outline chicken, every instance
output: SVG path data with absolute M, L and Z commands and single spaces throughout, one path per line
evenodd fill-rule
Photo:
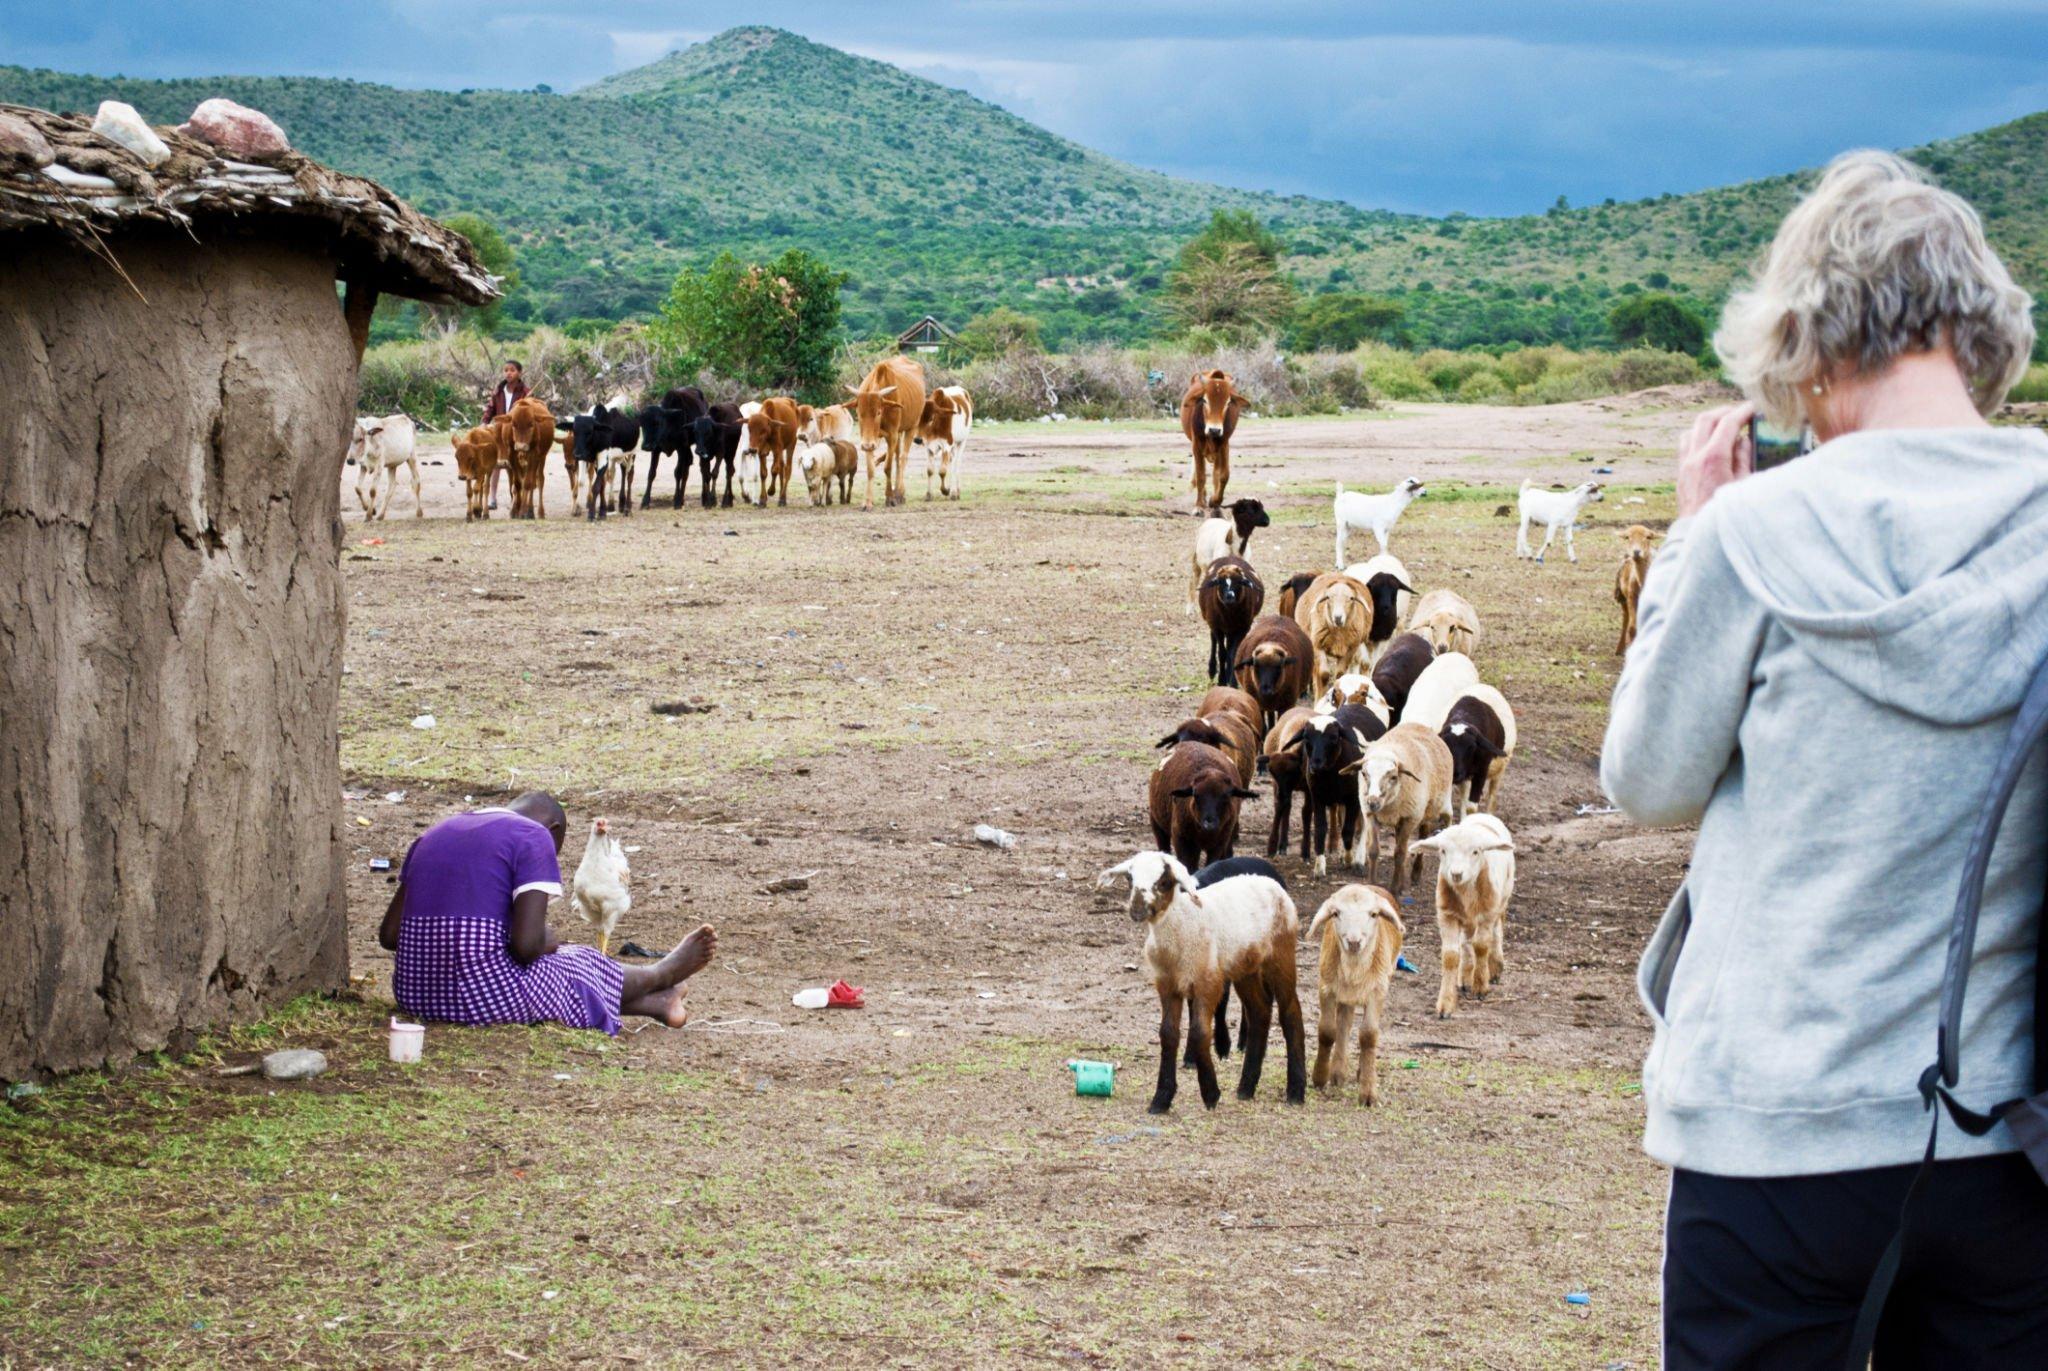
M 629 865 L 622 847 L 609 833 L 607 819 L 598 818 L 593 821 L 590 838 L 571 885 L 571 906 L 584 921 L 598 926 L 600 951 L 608 955 L 610 936 L 632 904 L 628 887 Z

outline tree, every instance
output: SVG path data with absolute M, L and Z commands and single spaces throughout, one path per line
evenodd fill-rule
M 1043 352 L 1039 319 L 1005 306 L 997 306 L 972 318 L 956 335 L 955 343 L 974 357 L 997 356 L 1015 353 L 1028 355 Z
M 1216 210 L 1209 225 L 1183 247 L 1167 279 L 1168 312 L 1179 330 L 1210 329 L 1226 336 L 1248 339 L 1277 333 L 1292 311 L 1296 293 L 1292 281 L 1279 269 L 1280 243 L 1248 210 Z
M 1396 342 L 1406 310 L 1399 301 L 1362 293 L 1334 293 L 1313 297 L 1296 311 L 1290 329 L 1290 346 L 1299 351 L 1349 351 L 1368 338 Z
M 649 332 L 665 375 L 690 376 L 704 367 L 756 390 L 785 392 L 815 402 L 828 399 L 841 334 L 840 291 L 849 278 L 809 252 L 792 247 L 769 264 L 744 263 L 727 250 L 702 271 L 687 268 L 678 274 Z
M 1645 293 L 1625 299 L 1609 313 L 1609 327 L 1616 340 L 1624 345 L 1639 345 L 1697 356 L 1705 346 L 1707 334 L 1706 324 L 1682 302 L 1667 294 Z
M 494 223 L 478 214 L 462 211 L 443 220 L 444 226 L 466 239 L 487 271 L 500 278 L 500 299 L 474 313 L 476 318 L 486 330 L 494 330 L 503 316 L 504 304 L 518 287 L 520 275 L 516 267 L 516 252 Z

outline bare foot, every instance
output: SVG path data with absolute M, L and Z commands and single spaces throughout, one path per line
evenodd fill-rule
M 688 1022 L 688 1010 L 686 1002 L 687 987 L 679 984 L 666 993 L 666 1005 L 660 1017 L 667 1026 L 673 1029 L 679 1029 Z
M 716 949 L 717 937 L 715 930 L 710 924 L 704 924 L 683 940 L 657 965 L 661 977 L 668 985 L 677 985 L 698 972 L 711 961 Z

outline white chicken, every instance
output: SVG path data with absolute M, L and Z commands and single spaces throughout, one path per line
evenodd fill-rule
M 628 884 L 630 868 L 622 846 L 609 834 L 607 819 L 598 818 L 593 821 L 590 837 L 571 886 L 571 906 L 584 921 L 598 926 L 600 951 L 608 955 L 611 934 L 632 904 Z

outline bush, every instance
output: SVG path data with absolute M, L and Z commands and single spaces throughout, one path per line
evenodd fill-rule
M 505 360 L 519 359 L 533 393 L 559 414 L 578 410 L 620 391 L 639 399 L 653 384 L 652 351 L 641 328 L 626 326 L 596 337 L 577 340 L 551 328 L 540 328 L 513 344 L 470 333 L 452 333 L 424 340 L 380 344 L 366 350 L 360 372 L 358 408 L 365 413 L 404 412 L 429 429 L 467 428 L 478 420 Z
M 1364 383 L 1376 397 L 1395 400 L 1439 400 L 1441 396 L 1421 368 L 1415 354 L 1384 344 L 1367 342 L 1353 353 Z
M 1463 402 L 1489 402 L 1509 398 L 1510 388 L 1499 372 L 1491 368 L 1483 367 L 1470 373 L 1457 387 L 1457 399 Z
M 2037 364 L 2030 367 L 2027 373 L 2013 388 L 2008 397 L 2010 401 L 2018 403 L 2031 403 L 2048 402 L 2048 364 Z

